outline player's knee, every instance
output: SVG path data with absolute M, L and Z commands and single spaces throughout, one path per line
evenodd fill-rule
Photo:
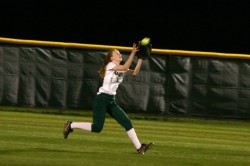
M 99 133 L 102 131 L 103 127 L 104 126 L 100 126 L 92 125 L 92 132 Z
M 131 130 L 129 129 L 133 128 L 133 126 L 130 120 L 128 119 L 127 121 L 123 122 L 122 126 L 127 130 L 125 131 Z
M 99 133 L 101 133 L 102 129 L 95 129 L 97 130 L 92 130 L 92 132 Z

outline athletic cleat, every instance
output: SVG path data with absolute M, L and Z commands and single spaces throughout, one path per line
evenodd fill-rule
M 64 125 L 64 127 L 63 134 L 65 139 L 67 139 L 68 136 L 70 132 L 73 132 L 73 128 L 72 130 L 70 126 L 72 122 L 70 121 L 66 121 Z
M 153 146 L 155 144 L 152 142 L 148 144 L 141 144 L 141 146 L 138 150 L 137 148 L 137 152 L 140 154 L 143 154 Z

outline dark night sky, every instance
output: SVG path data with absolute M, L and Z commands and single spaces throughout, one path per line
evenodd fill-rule
M 191 0 L 187 1 L 183 0 L 161 0 L 163 1 L 153 0 L 146 1 L 138 0 L 78 0 L 62 1 L 55 0 L 45 1 L 20 1 L 4 0 L 0 2 L 1 7 L 0 14 L 1 21 L 0 28 L 0 37 L 5 37 L 23 39 L 45 40 L 48 41 L 71 42 L 93 44 L 115 45 L 122 46 L 131 46 L 133 42 L 141 39 L 146 36 L 151 37 L 154 48 L 204 51 L 242 53 L 250 54 L 249 40 L 250 32 L 250 10 L 246 0 Z

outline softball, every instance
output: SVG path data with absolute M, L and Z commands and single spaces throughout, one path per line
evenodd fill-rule
M 143 38 L 140 42 L 140 45 L 146 45 L 150 43 L 150 38 L 148 37 Z

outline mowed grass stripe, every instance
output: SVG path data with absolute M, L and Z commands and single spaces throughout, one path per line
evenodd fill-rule
M 250 165 L 250 126 L 249 122 L 240 121 L 192 119 L 181 118 L 177 119 L 169 119 L 165 121 L 131 119 L 139 137 L 142 142 L 154 141 L 155 145 L 151 150 L 144 155 L 139 155 L 135 153 L 135 149 L 123 128 L 114 120 L 108 117 L 106 120 L 103 132 L 98 134 L 80 130 L 79 129 L 70 134 L 68 139 L 63 139 L 62 131 L 64 121 L 68 119 L 75 121 L 92 121 L 92 117 L 88 116 L 60 115 L 31 113 L 25 112 L 11 112 L 2 110 L 0 113 L 1 128 L 0 137 L 0 165 L 97 165 L 140 165 L 155 165 L 159 166 L 164 165 L 237 165 Z

